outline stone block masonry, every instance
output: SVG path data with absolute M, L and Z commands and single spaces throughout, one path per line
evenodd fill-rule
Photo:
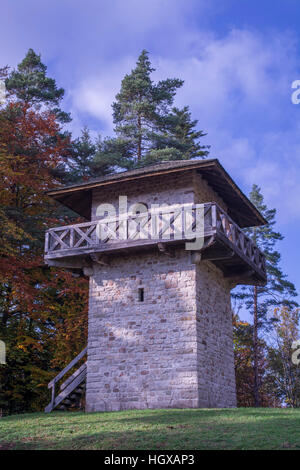
M 232 315 L 230 293 L 231 284 L 223 276 L 220 270 L 209 262 L 200 262 L 196 267 L 196 293 L 197 315 L 196 319 L 197 329 L 197 352 L 199 407 L 236 407 L 236 394 L 233 345 Z
M 232 329 L 230 307 L 230 289 L 219 270 L 208 262 L 192 264 L 188 251 L 178 248 L 173 258 L 151 251 L 113 257 L 109 266 L 94 265 L 94 274 L 90 280 L 88 359 L 86 401 L 86 411 L 110 411 L 127 409 L 164 408 L 229 407 L 236 405 L 233 359 Z M 138 290 L 143 289 L 143 302 Z

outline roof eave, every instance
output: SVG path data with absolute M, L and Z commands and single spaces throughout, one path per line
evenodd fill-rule
M 74 211 L 74 209 L 60 200 L 73 193 L 84 192 L 89 192 L 94 189 L 115 184 L 161 175 L 198 169 L 199 170 L 207 168 L 215 168 L 220 172 L 232 189 L 244 202 L 255 217 L 253 218 L 257 220 L 256 226 L 265 225 L 268 223 L 244 193 L 240 189 L 217 159 L 206 159 L 208 160 L 195 161 L 189 165 L 173 167 L 174 168 L 163 168 L 137 174 L 134 174 L 126 176 L 127 171 L 119 174 L 114 174 L 112 179 L 97 181 L 93 181 L 55 189 L 47 192 L 47 195 L 67 206 Z

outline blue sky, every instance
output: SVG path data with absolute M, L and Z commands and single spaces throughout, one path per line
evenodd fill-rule
M 300 6 L 298 0 L 84 0 L 1 0 L 0 28 L 1 46 L 0 54 L 1 64 L 14 66 L 20 62 L 30 47 L 40 54 L 50 73 L 66 91 L 64 106 L 73 116 L 72 130 L 76 135 L 85 124 L 95 133 L 110 134 L 112 129 L 110 104 L 119 88 L 122 77 L 133 68 L 138 55 L 143 48 L 148 50 L 156 70 L 154 78 L 178 77 L 186 81 L 178 94 L 176 104 L 180 106 L 189 105 L 195 118 L 199 119 L 199 127 L 209 134 L 203 142 L 211 145 L 211 157 L 218 157 L 246 194 L 254 183 L 261 185 L 268 206 L 277 208 L 278 228 L 286 238 L 279 246 L 282 256 L 282 266 L 300 293 L 300 250 L 298 244 L 300 224 L 300 106 L 291 103 L 292 82 L 300 78 Z

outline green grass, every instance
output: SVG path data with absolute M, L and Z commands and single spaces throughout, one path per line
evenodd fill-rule
M 241 408 L 237 409 L 151 410 L 136 410 L 107 413 L 93 413 L 89 414 L 70 412 L 56 412 L 49 414 L 37 413 L 11 416 L 0 419 L 0 449 L 99 449 L 110 450 L 123 449 L 127 450 L 140 449 L 146 450 L 215 449 L 300 449 L 300 410 L 286 409 L 266 409 Z

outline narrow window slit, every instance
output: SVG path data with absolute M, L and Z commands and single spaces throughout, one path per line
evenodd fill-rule
M 139 302 L 144 302 L 144 288 L 139 288 L 138 291 L 138 298 Z

